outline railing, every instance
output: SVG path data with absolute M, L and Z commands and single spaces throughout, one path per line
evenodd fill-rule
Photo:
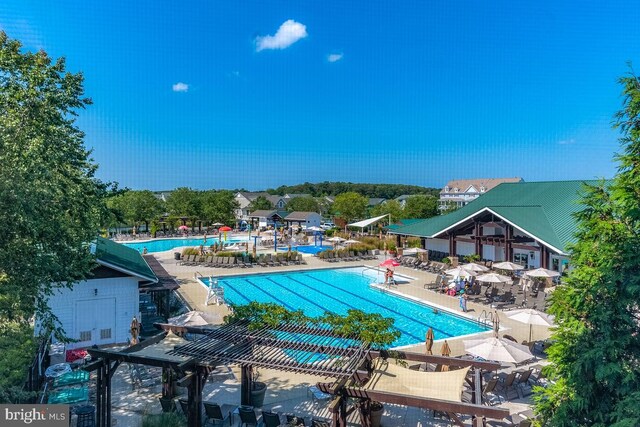
M 477 322 L 486 326 L 490 325 L 492 326 L 494 325 L 494 321 L 493 312 L 491 311 L 483 310 L 477 319 Z

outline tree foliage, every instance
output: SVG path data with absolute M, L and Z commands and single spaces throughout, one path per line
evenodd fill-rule
M 201 201 L 198 192 L 187 187 L 179 187 L 171 192 L 167 199 L 167 209 L 171 215 L 179 217 L 185 217 L 191 219 L 198 219 L 202 216 Z
M 310 212 L 316 212 L 320 213 L 320 206 L 318 202 L 315 198 L 308 196 L 304 197 L 296 197 L 292 199 L 286 204 L 286 209 L 291 212 L 295 211 Z
M 225 190 L 218 191 L 210 190 L 202 193 L 202 202 L 203 218 L 212 223 L 218 222 L 224 224 L 235 224 L 235 210 L 239 208 L 239 204 L 235 198 L 233 192 Z
M 346 192 L 348 193 L 343 193 L 336 196 L 332 209 L 337 214 L 347 222 L 364 217 L 368 203 L 368 199 L 360 194 L 353 192 Z
M 546 373 L 556 382 L 546 389 L 538 390 L 536 397 L 537 409 L 544 421 L 553 426 L 640 426 L 640 334 L 638 334 L 640 289 L 640 280 L 638 258 L 640 247 L 640 82 L 634 74 L 621 78 L 624 100 L 623 108 L 616 116 L 615 126 L 620 129 L 623 153 L 615 157 L 619 165 L 618 173 L 610 184 L 604 181 L 595 185 L 585 186 L 582 202 L 586 208 L 577 214 L 578 227 L 577 242 L 571 249 L 573 267 L 562 290 L 553 293 L 550 311 L 555 315 L 558 326 L 552 335 L 555 342 L 549 349 L 550 366 Z
M 259 210 L 270 210 L 274 209 L 274 205 L 265 197 L 263 196 L 259 196 L 251 202 L 248 207 L 249 211 L 252 212 Z
M 391 222 L 395 222 L 403 218 L 404 218 L 404 211 L 402 207 L 398 201 L 394 200 L 389 200 L 385 202 L 371 208 L 370 215 L 373 216 L 379 216 L 387 214 L 391 214 L 390 215 Z
M 319 183 L 310 183 L 306 182 L 302 184 L 290 186 L 281 186 L 275 189 L 268 189 L 267 192 L 280 195 L 288 194 L 308 194 L 314 197 L 325 196 L 334 196 L 348 192 L 356 192 L 370 198 L 379 198 L 392 199 L 405 194 L 429 194 L 437 196 L 440 190 L 432 188 L 411 185 L 397 184 L 372 184 L 360 183 L 338 182 L 325 182 Z
M 48 298 L 56 288 L 71 284 L 87 277 L 95 263 L 87 245 L 98 235 L 100 224 L 106 221 L 107 210 L 103 199 L 109 188 L 94 177 L 97 167 L 91 160 L 83 142 L 84 134 L 75 124 L 76 113 L 92 102 L 84 97 L 83 74 L 67 72 L 63 58 L 54 61 L 43 51 L 35 53 L 22 52 L 20 43 L 7 37 L 4 32 L 0 32 L 0 210 L 4 219 L 0 222 L 0 320 L 24 321 L 36 313 L 45 328 L 57 326 L 56 320 L 47 306 Z
M 107 204 L 112 211 L 117 213 L 124 223 L 137 226 L 144 223 L 148 227 L 149 222 L 156 220 L 165 212 L 164 203 L 148 190 L 136 191 L 131 190 L 115 196 L 107 200 Z
M 403 218 L 430 218 L 438 215 L 438 198 L 431 195 L 416 195 L 408 198 L 404 207 Z
M 23 322 L 7 322 L 0 324 L 0 403 L 16 403 L 23 400 L 24 393 L 21 388 L 27 376 L 29 366 L 37 348 L 33 328 Z

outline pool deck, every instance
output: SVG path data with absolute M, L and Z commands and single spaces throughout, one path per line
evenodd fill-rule
M 206 289 L 193 278 L 196 273 L 216 277 L 262 273 L 363 266 L 376 267 L 384 258 L 376 260 L 329 263 L 312 256 L 305 256 L 306 265 L 223 269 L 178 265 L 173 256 L 173 251 L 153 254 L 169 273 L 177 278 L 181 286 L 179 293 L 193 309 L 225 315 L 229 312 L 225 305 L 205 305 Z M 292 413 L 307 417 L 314 416 L 328 418 L 329 414 L 322 404 L 314 403 L 307 393 L 307 387 L 326 378 L 260 369 L 260 380 L 269 384 L 264 407 L 282 413 Z M 158 401 L 160 394 L 159 383 L 148 389 L 132 391 L 125 369 L 119 369 L 114 376 L 114 390 L 113 412 L 119 426 L 139 427 L 143 414 L 160 412 Z M 393 291 L 408 297 L 422 300 L 430 305 L 451 311 L 475 320 L 487 306 L 468 302 L 468 313 L 462 313 L 458 306 L 458 299 L 426 290 L 422 286 L 435 281 L 436 275 L 399 266 L 395 273 L 415 278 L 411 283 L 398 285 Z M 204 389 L 204 400 L 237 405 L 240 400 L 240 376 L 237 368 L 229 369 L 224 367 L 212 374 Z M 431 411 L 397 405 L 385 404 L 385 412 L 381 423 L 386 427 L 452 426 L 449 420 L 433 417 Z M 501 333 L 507 333 L 521 341 L 529 338 L 529 326 L 510 320 L 500 311 Z M 531 409 L 531 396 L 504 402 L 497 406 L 510 410 L 511 415 Z M 448 339 L 453 356 L 464 354 L 463 337 Z M 533 327 L 534 339 L 542 339 L 549 336 L 549 331 L 543 327 Z M 424 344 L 418 344 L 402 348 L 408 351 L 425 352 Z M 349 426 L 360 425 L 354 413 L 349 419 Z M 438 353 L 441 344 L 437 341 L 434 347 L 434 354 Z M 491 332 L 484 332 L 478 336 L 490 336 Z M 537 360 L 537 364 L 547 364 L 542 360 Z M 500 371 L 505 372 L 515 368 L 507 368 Z M 273 250 L 261 250 L 262 254 Z M 237 416 L 234 424 L 239 425 Z

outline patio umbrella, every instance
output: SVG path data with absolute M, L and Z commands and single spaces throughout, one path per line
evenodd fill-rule
M 506 316 L 511 319 L 515 320 L 522 323 L 529 324 L 530 327 L 529 342 L 531 342 L 532 336 L 532 325 L 553 326 L 554 322 L 553 316 L 530 308 L 526 308 L 524 309 L 519 309 L 507 312 Z
M 338 236 L 336 236 L 328 239 L 327 240 L 332 242 L 335 243 L 340 243 L 345 241 L 346 240 Z
M 322 232 L 325 230 L 321 228 L 316 226 L 312 226 L 307 228 L 306 227 L 306 231 L 317 232 Z
M 132 320 L 130 325 L 131 341 L 131 345 L 137 344 L 139 341 L 138 339 L 141 327 L 140 322 L 138 321 L 136 316 L 134 316 Z
M 391 258 L 388 259 L 379 264 L 380 267 L 385 267 L 389 268 L 392 267 L 396 267 L 400 265 L 401 264 Z
M 420 253 L 424 253 L 428 252 L 427 250 L 420 248 L 409 248 L 404 250 L 403 251 L 403 255 L 416 255 Z
M 353 244 L 357 244 L 362 242 L 356 240 L 350 239 L 343 242 L 343 243 L 347 245 Z
M 219 227 L 225 225 L 223 224 L 218 222 L 214 222 L 216 223 L 210 224 L 214 227 Z
M 232 228 L 228 226 L 223 226 L 219 228 L 219 231 L 224 232 L 232 231 Z
M 173 317 L 168 319 L 168 323 L 179 326 L 203 326 L 213 324 L 221 324 L 223 320 L 221 316 L 215 314 L 198 311 L 191 311 L 175 317 Z
M 434 334 L 433 330 L 430 326 L 428 330 L 426 333 L 425 339 L 426 349 L 426 353 L 430 355 L 432 355 L 432 349 L 434 341 Z
M 488 360 L 511 363 L 520 363 L 526 360 L 532 359 L 533 355 L 527 346 L 505 339 L 494 336 L 489 338 L 482 339 L 464 340 L 465 351 L 469 354 Z
M 488 273 L 476 277 L 476 281 L 480 281 L 486 283 L 507 283 L 512 282 L 510 278 L 506 276 L 494 273 Z
M 490 269 L 482 265 L 475 263 L 471 262 L 462 265 L 460 266 L 468 270 L 476 272 L 485 272 L 489 270 Z
M 451 353 L 451 350 L 447 341 L 448 340 L 445 340 L 442 346 L 441 351 L 441 355 L 447 357 L 449 357 Z M 447 365 L 443 365 L 442 367 L 442 371 L 445 372 L 445 371 L 449 371 L 449 366 Z
M 184 225 L 182 225 L 178 227 L 178 231 L 179 230 L 185 231 L 188 230 L 188 226 Z
M 456 277 L 461 276 L 476 276 L 476 272 L 467 269 L 462 266 L 459 266 L 452 269 L 446 270 L 444 274 Z
M 521 265 L 512 262 L 504 261 L 506 262 L 501 262 L 493 264 L 492 267 L 496 269 L 504 270 L 509 271 L 516 271 L 524 269 L 525 268 Z
M 560 273 L 558 272 L 542 268 L 538 268 L 533 270 L 527 271 L 524 274 L 529 277 L 544 278 L 552 278 L 560 276 Z

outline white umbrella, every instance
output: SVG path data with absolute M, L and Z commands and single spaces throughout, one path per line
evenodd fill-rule
M 409 248 L 404 250 L 403 251 L 403 255 L 411 255 L 428 252 L 427 250 L 420 248 Z
M 333 237 L 326 240 L 336 243 L 340 243 L 345 241 L 346 240 L 338 236 L 334 236 L 336 237 Z
M 343 242 L 343 243 L 348 245 L 353 244 L 357 244 L 362 242 L 356 240 L 350 239 Z
M 538 268 L 533 270 L 527 271 L 523 274 L 530 277 L 545 278 L 552 278 L 560 276 L 560 273 L 558 272 L 542 268 Z
M 490 269 L 486 267 L 476 263 L 471 262 L 462 265 L 463 268 L 476 272 L 485 272 L 489 270 Z
M 512 282 L 510 278 L 506 276 L 494 273 L 488 273 L 476 277 L 475 281 L 480 281 L 486 283 L 507 283 Z
M 488 360 L 512 363 L 519 363 L 533 358 L 533 355 L 527 346 L 508 340 L 496 337 L 482 339 L 464 340 L 465 351 L 469 354 Z
M 529 341 L 530 343 L 532 336 L 532 325 L 549 326 L 554 326 L 554 317 L 545 313 L 529 308 L 524 309 L 519 309 L 507 312 L 506 315 L 509 318 L 517 321 L 522 323 L 529 324 L 530 328 Z
M 268 235 L 270 234 L 272 234 L 275 232 L 272 230 L 266 230 L 260 233 Z
M 523 266 L 512 262 L 506 261 L 505 262 L 501 262 L 493 264 L 492 267 L 496 269 L 498 269 L 510 271 L 514 271 L 523 270 L 524 268 Z
M 191 311 L 181 315 L 168 319 L 168 323 L 179 326 L 203 326 L 213 324 L 221 324 L 223 320 L 221 316 L 215 314 L 200 312 L 202 311 Z
M 311 226 L 311 227 L 306 228 L 306 231 L 310 231 L 314 232 L 318 231 L 322 232 L 325 230 L 323 229 L 315 226 Z
M 456 277 L 461 276 L 476 276 L 476 272 L 468 270 L 462 266 L 459 266 L 452 269 L 446 270 L 444 274 L 449 275 Z

